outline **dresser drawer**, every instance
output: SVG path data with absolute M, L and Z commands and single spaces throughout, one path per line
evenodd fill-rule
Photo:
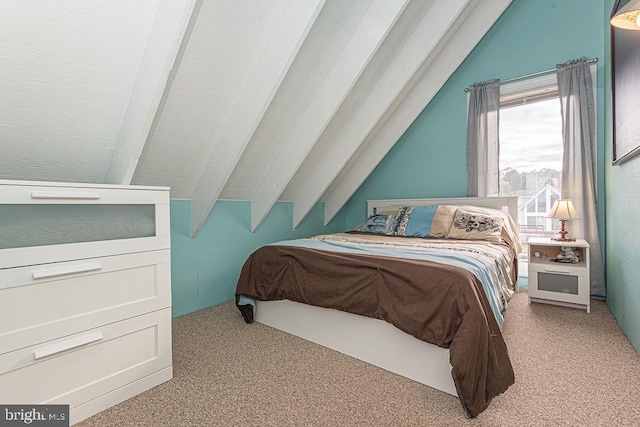
M 164 203 L 168 195 L 168 187 L 122 186 L 117 185 L 35 181 L 4 181 L 0 182 L 0 198 L 3 204 L 54 204 L 87 205 L 153 204 Z
M 72 261 L 0 270 L 0 354 L 123 319 L 171 306 L 170 265 L 170 250 L 155 251 Z
M 171 328 L 170 309 L 163 309 L 155 312 L 92 329 L 0 355 L 0 402 L 11 404 L 31 403 L 36 404 L 69 404 L 72 408 L 153 373 L 171 366 Z
M 169 203 L 169 190 L 164 188 L 33 182 L 14 183 L 0 180 L 0 269 L 64 261 L 83 258 L 110 256 L 127 253 L 166 249 L 170 248 Z

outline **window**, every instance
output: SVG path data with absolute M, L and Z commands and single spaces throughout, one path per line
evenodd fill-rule
M 500 124 L 500 196 L 517 196 L 519 200 L 519 220 L 523 242 L 532 235 L 544 235 L 553 233 L 555 223 L 546 217 L 547 211 L 560 196 L 562 176 L 562 161 L 563 153 L 561 113 L 555 74 L 501 86 Z
M 521 237 L 524 244 L 531 235 L 550 235 L 559 225 L 546 218 L 547 211 L 560 196 L 563 161 L 563 140 L 562 117 L 555 70 L 549 70 L 501 81 L 499 87 L 499 107 L 496 102 L 497 89 L 496 80 L 489 80 L 472 86 L 468 112 L 468 178 L 470 195 L 486 195 L 517 196 L 520 202 L 518 221 L 521 227 Z M 568 130 L 566 143 L 570 150 L 579 150 L 590 161 L 595 160 L 596 149 L 590 135 L 581 138 Z M 573 173 L 572 180 L 580 180 L 582 184 L 564 190 L 581 199 L 586 187 L 592 191 L 596 188 L 591 176 L 585 173 L 580 165 L 568 168 L 566 173 Z M 592 214 L 582 222 L 589 222 L 587 231 L 594 240 L 598 240 L 593 203 L 583 208 Z M 593 93 L 588 91 L 587 98 L 595 104 L 596 86 L 596 67 L 593 63 L 590 68 Z M 583 100 L 581 95 L 568 90 L 576 100 Z M 581 122 L 581 118 L 575 115 L 565 119 Z M 562 66 L 562 78 L 567 77 L 566 66 Z M 592 144 L 590 152 L 579 144 Z M 526 254 L 519 254 L 519 260 L 526 258 Z M 580 79 L 579 85 L 583 85 L 585 81 Z M 591 129 L 595 123 L 588 123 Z

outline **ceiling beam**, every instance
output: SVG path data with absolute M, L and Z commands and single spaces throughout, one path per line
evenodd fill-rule
M 293 217 L 294 227 L 298 226 L 318 201 L 352 156 L 398 97 L 430 55 L 449 28 L 469 2 L 469 0 L 453 0 L 446 2 L 436 2 L 430 7 L 422 11 L 423 15 L 415 29 L 401 47 L 374 88 L 368 92 L 359 109 L 346 121 L 336 136 L 340 142 L 318 163 L 310 177 L 301 185 L 293 199 Z
M 160 1 L 147 43 L 145 52 L 134 84 L 115 148 L 105 179 L 105 183 L 130 185 L 132 179 L 162 97 L 170 73 L 194 9 L 197 0 L 173 0 L 169 1 Z
M 269 41 L 254 74 L 255 78 L 250 82 L 232 116 L 216 149 L 212 155 L 202 176 L 192 195 L 191 237 L 196 237 L 246 148 L 280 86 L 300 48 L 324 5 L 325 0 L 315 0 L 313 1 L 290 1 L 274 34 Z
M 333 68 L 328 74 L 305 113 L 294 130 L 282 151 L 261 182 L 252 199 L 251 208 L 251 225 L 252 231 L 256 230 L 278 199 L 308 154 L 323 132 L 383 41 L 410 0 L 378 0 L 372 4 L 356 28 Z
M 466 8 L 458 21 L 448 29 L 446 37 L 436 51 L 423 65 L 417 75 L 417 81 L 413 82 L 404 91 L 406 95 L 399 104 L 391 106 L 387 119 L 380 120 L 379 129 L 374 129 L 366 142 L 366 150 L 359 149 L 359 157 L 340 173 L 339 182 L 322 198 L 325 204 L 325 225 L 329 222 L 347 202 L 383 158 L 418 116 L 437 92 L 509 5 L 512 0 L 498 0 L 487 2 L 475 0 Z M 442 48 L 446 42 L 446 48 Z

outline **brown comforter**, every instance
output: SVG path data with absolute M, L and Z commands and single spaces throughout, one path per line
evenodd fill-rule
M 449 349 L 452 374 L 461 403 L 469 417 L 475 417 L 487 407 L 492 398 L 504 392 L 514 381 L 514 374 L 506 346 L 481 284 L 473 274 L 461 268 L 425 261 L 324 251 L 299 247 L 274 245 L 263 247 L 252 254 L 243 267 L 236 290 L 236 302 L 246 322 L 253 322 L 252 305 L 238 305 L 239 297 L 244 296 L 258 300 L 277 300 L 286 299 L 307 304 L 331 308 L 384 320 L 419 339 Z

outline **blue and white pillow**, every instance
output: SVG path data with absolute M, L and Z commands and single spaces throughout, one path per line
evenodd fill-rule
M 419 206 L 417 207 L 403 207 L 399 210 L 396 225 L 392 233 L 394 235 L 412 237 L 429 237 L 433 220 L 437 210 L 438 206 Z
M 370 217 L 363 223 L 354 229 L 355 231 L 398 236 L 429 238 L 446 238 L 454 218 L 457 208 L 456 206 L 448 205 L 436 205 L 432 206 L 395 206 L 385 209 Z

